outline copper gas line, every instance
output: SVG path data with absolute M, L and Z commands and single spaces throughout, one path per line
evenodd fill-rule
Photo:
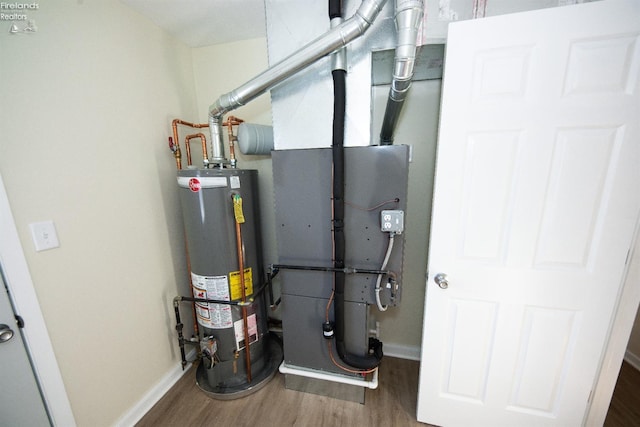
M 241 303 L 242 301 L 241 309 L 243 324 L 243 329 L 245 344 L 245 360 L 247 375 L 247 380 L 249 383 L 252 381 L 251 368 L 250 348 L 248 328 L 248 321 L 246 301 L 246 294 L 244 278 L 244 253 L 241 229 L 241 222 L 244 222 L 244 219 L 240 220 L 239 216 L 236 212 L 235 217 L 235 225 L 237 245 L 237 251 L 239 274 L 241 293 Z M 234 193 L 232 196 L 233 203 L 235 204 L 235 198 L 240 196 Z
M 236 126 L 244 122 L 243 120 L 233 116 L 229 116 L 223 125 L 228 127 L 229 150 L 230 164 L 232 168 L 236 168 L 237 161 L 235 155 L 235 142 L 237 141 L 237 137 L 233 133 L 233 126 Z
M 205 134 L 200 133 L 195 134 L 187 135 L 185 139 L 185 144 L 187 155 L 187 162 L 188 166 L 192 166 L 192 162 L 190 146 L 190 140 L 198 137 L 201 139 L 203 156 L 203 161 L 205 165 L 209 162 L 207 153 L 206 140 Z
M 193 123 L 181 120 L 182 119 L 173 119 L 172 124 L 173 140 L 170 139 L 169 143 L 170 147 L 175 143 L 176 147 L 172 149 L 176 158 L 177 166 L 178 170 L 182 169 L 180 155 L 180 149 L 179 145 L 178 132 L 177 128 L 178 124 L 188 126 L 194 128 L 202 128 L 209 127 L 209 123 L 199 124 Z M 208 156 L 205 156 L 206 159 Z

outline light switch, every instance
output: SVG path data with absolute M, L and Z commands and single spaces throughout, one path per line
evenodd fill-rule
M 42 222 L 34 223 L 29 224 L 36 251 L 41 251 L 59 247 L 59 242 L 53 221 L 46 221 Z

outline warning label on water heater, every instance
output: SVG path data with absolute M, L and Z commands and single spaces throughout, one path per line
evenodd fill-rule
M 242 350 L 246 346 L 245 342 L 244 327 L 244 322 L 242 318 L 234 323 L 234 329 L 236 340 L 236 347 L 238 351 Z M 247 317 L 247 333 L 250 345 L 258 341 L 258 332 L 256 318 L 256 314 L 253 314 Z
M 231 294 L 231 299 L 234 300 L 240 299 L 242 296 L 242 291 L 240 275 L 240 271 L 234 271 L 229 273 L 229 278 Z M 249 266 L 249 268 L 244 269 L 244 275 L 243 273 L 245 292 L 245 296 L 250 296 L 253 292 L 252 270 Z
M 204 276 L 193 273 L 191 274 L 194 297 L 225 301 L 230 301 L 229 288 L 228 276 Z M 195 306 L 198 322 L 201 326 L 213 329 L 225 329 L 233 326 L 232 313 L 230 305 L 221 304 L 196 302 Z

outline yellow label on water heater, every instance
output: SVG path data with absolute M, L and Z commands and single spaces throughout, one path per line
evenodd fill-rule
M 235 195 L 233 198 L 234 215 L 237 223 L 241 224 L 245 222 L 245 219 L 243 214 L 242 203 L 242 199 L 239 195 Z
M 231 298 L 231 300 L 236 300 L 242 298 L 242 289 L 240 283 L 240 275 L 239 271 L 229 272 L 229 283 Z M 245 296 L 249 296 L 253 294 L 252 272 L 252 268 L 245 268 L 244 273 L 244 278 Z

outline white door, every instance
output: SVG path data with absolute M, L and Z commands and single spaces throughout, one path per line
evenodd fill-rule
M 49 426 L 50 424 L 40 392 L 15 318 L 13 310 L 8 297 L 1 267 L 0 270 L 0 381 L 2 385 L 0 389 L 0 426 Z
M 433 210 L 417 414 L 419 421 L 446 426 L 579 426 L 583 421 L 616 306 L 640 206 L 640 1 L 605 1 L 456 23 L 449 26 Z M 446 274 L 448 288 L 442 289 L 433 280 L 438 273 Z

